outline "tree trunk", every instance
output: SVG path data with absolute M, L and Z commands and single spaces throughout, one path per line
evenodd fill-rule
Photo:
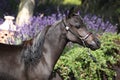
M 19 5 L 19 9 L 18 14 L 16 19 L 16 23 L 18 26 L 22 26 L 24 24 L 29 24 L 29 19 L 32 17 L 34 8 L 35 6 L 35 0 L 21 0 L 20 4 Z

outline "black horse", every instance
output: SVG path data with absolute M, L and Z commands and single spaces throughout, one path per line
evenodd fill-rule
M 53 80 L 54 79 L 59 80 L 54 77 L 51 76 L 55 65 L 65 47 L 68 42 L 78 43 L 79 44 L 89 48 L 92 50 L 95 50 L 100 48 L 100 42 L 92 33 L 88 32 L 88 31 L 85 24 L 83 22 L 82 18 L 76 13 L 74 9 L 71 9 L 69 12 L 68 16 L 67 16 L 61 20 L 55 23 L 54 24 L 44 28 L 37 36 L 33 38 L 33 40 L 23 42 L 23 44 L 19 45 L 10 45 L 0 44 L 0 80 Z

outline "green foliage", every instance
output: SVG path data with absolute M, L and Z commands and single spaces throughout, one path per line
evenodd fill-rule
M 115 52 L 114 49 L 120 50 L 120 45 L 118 45 L 117 41 L 120 41 L 120 35 L 107 33 L 103 34 L 100 38 L 101 40 L 102 45 L 101 43 L 101 48 L 95 51 L 90 51 L 95 58 L 96 58 L 97 62 L 93 62 L 92 58 L 88 55 L 88 48 L 85 48 L 74 45 L 75 46 L 71 49 L 69 51 L 67 47 L 65 50 L 67 49 L 68 50 L 63 52 L 67 52 L 65 54 L 61 56 L 56 65 L 55 69 L 58 69 L 58 67 L 60 71 L 62 76 L 64 77 L 64 80 L 68 80 L 71 72 L 72 73 L 73 73 L 76 79 L 79 80 L 101 80 L 100 77 L 100 71 L 103 71 L 108 75 L 109 79 L 110 80 L 111 80 L 111 77 L 115 75 L 115 72 L 109 68 L 108 67 L 107 62 L 109 62 L 113 64 L 114 62 L 115 64 L 117 60 L 120 59 L 120 55 L 119 57 Z
M 68 5 L 80 5 L 81 4 L 81 0 L 43 0 L 44 3 L 49 3 L 47 4 L 51 3 L 49 4 L 54 4 L 61 5 L 59 4 Z M 39 1 L 40 4 L 42 1 Z
M 8 14 L 11 15 L 15 14 L 16 16 L 18 7 L 19 4 L 19 1 L 17 0 L 0 0 L 0 17 L 4 17 L 2 16 L 7 14 L 8 16 Z
M 63 3 L 64 4 L 69 4 L 76 5 L 80 5 L 81 4 L 81 0 L 64 0 Z

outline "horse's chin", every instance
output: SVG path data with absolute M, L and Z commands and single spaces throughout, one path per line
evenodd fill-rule
M 88 45 L 87 47 L 94 51 L 100 48 L 100 45 Z
M 98 48 L 90 47 L 90 49 L 94 51 L 98 49 L 100 48 Z
M 101 46 L 101 42 L 97 40 L 93 41 L 90 42 L 92 43 L 87 43 L 86 41 L 86 46 L 92 50 L 96 50 L 100 48 Z
M 85 47 L 89 48 L 94 51 L 100 48 L 101 44 L 100 43 L 98 44 L 89 44 L 85 43 L 83 44 L 79 43 L 79 45 L 81 45 Z

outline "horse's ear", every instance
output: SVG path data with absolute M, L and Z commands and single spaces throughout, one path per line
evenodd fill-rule
M 67 14 L 67 18 L 69 18 L 73 16 L 74 14 L 78 13 L 79 9 L 78 7 L 72 7 L 69 11 L 68 16 Z
M 70 18 L 72 15 L 73 17 L 74 9 L 76 7 L 73 7 L 68 11 L 67 18 Z

